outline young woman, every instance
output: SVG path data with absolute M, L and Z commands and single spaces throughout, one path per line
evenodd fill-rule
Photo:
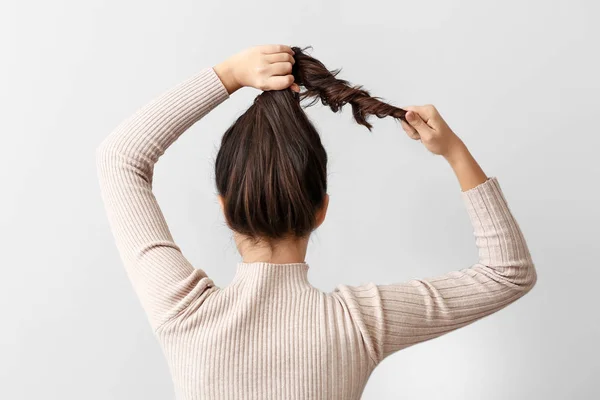
M 526 294 L 535 285 L 537 276 L 525 239 L 508 206 L 496 177 L 487 177 L 462 142 L 432 106 L 397 108 L 380 101 L 359 87 L 351 86 L 301 49 L 269 44 L 249 49 L 215 66 L 203 69 L 143 107 L 118 126 L 98 148 L 97 159 L 101 189 L 113 234 L 129 277 L 167 358 L 179 399 L 359 399 L 370 374 L 384 358 L 411 345 L 438 337 L 500 310 Z M 356 121 L 370 129 L 368 115 L 398 118 L 410 139 L 420 140 L 427 150 L 446 159 L 458 178 L 466 210 L 472 224 L 480 259 L 469 267 L 436 277 L 391 284 L 338 285 L 332 292 L 324 292 L 309 284 L 305 256 L 310 233 L 324 221 L 328 204 L 326 174 L 327 156 L 318 134 L 304 112 L 299 100 L 308 98 L 321 101 L 335 111 L 350 103 Z M 225 287 L 216 286 L 204 269 L 194 268 L 175 244 L 152 191 L 153 168 L 160 156 L 182 133 L 244 85 L 264 90 L 224 134 L 214 169 L 220 204 L 241 256 L 233 281 Z

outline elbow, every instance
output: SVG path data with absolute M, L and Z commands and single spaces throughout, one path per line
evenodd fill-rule
M 511 268 L 512 272 L 512 278 L 509 280 L 512 286 L 516 288 L 524 294 L 528 293 L 536 285 L 538 278 L 537 271 L 533 262 L 530 259 L 528 262 L 520 264 Z
M 117 135 L 113 132 L 103 139 L 96 148 L 95 153 L 95 157 L 97 168 L 100 170 L 112 169 L 116 167 L 121 167 L 125 164 L 129 164 L 131 161 L 131 157 L 124 151 L 126 148 L 126 144 L 124 139 L 121 135 Z
M 529 292 L 536 284 L 538 279 L 538 275 L 535 266 L 532 261 L 528 266 L 527 270 L 526 271 L 526 275 L 523 281 L 523 286 L 525 290 L 525 292 Z
M 117 181 L 127 179 L 141 179 L 150 184 L 152 180 L 152 164 L 148 162 L 144 163 L 139 160 L 139 156 L 123 151 L 123 144 L 109 137 L 97 146 L 95 153 L 95 160 L 98 176 L 101 181 Z
M 96 147 L 95 154 L 95 159 L 96 165 L 98 172 L 105 171 L 111 169 L 111 165 L 114 165 L 116 159 L 114 149 L 110 145 L 110 143 L 106 140 L 105 140 Z
M 114 175 L 115 171 L 125 171 L 129 169 L 127 165 L 131 163 L 131 160 L 123 155 L 120 146 L 109 137 L 101 142 L 96 148 L 95 153 L 95 162 L 97 171 L 99 175 L 100 179 L 111 179 Z
M 520 262 L 518 263 L 508 264 L 502 267 L 493 267 L 483 264 L 478 264 L 479 266 L 483 265 L 490 277 L 500 283 L 501 283 L 507 287 L 522 293 L 523 295 L 530 291 L 537 284 L 538 276 L 536 268 L 530 258 L 526 261 Z

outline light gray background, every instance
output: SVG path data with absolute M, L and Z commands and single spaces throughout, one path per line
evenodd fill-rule
M 508 308 L 467 327 L 392 355 L 375 370 L 366 388 L 363 399 L 600 399 L 598 350 L 599 208 L 598 118 L 600 79 L 598 2 L 592 1 L 304 1 L 63 1 L 3 2 L 0 14 L 1 58 L 1 166 L 0 399 L 171 399 L 174 392 L 166 364 L 119 260 L 100 198 L 94 162 L 94 149 L 119 122 L 151 99 L 199 70 L 251 45 L 273 43 L 314 46 L 313 54 L 331 68 L 343 67 L 341 76 L 398 105 L 433 103 L 465 142 L 488 175 L 497 177 L 529 243 L 540 279 L 531 293 Z M 432 276 L 468 266 L 477 260 L 474 239 L 455 176 L 444 160 L 427 152 L 420 143 L 408 139 L 394 120 L 376 120 L 373 134 L 352 122 L 349 109 L 339 116 L 320 106 L 307 111 L 319 129 L 330 157 L 330 209 L 326 222 L 313 237 L 307 258 L 311 283 L 328 292 L 340 283 L 387 283 Z M 221 133 L 249 104 L 258 91 L 243 89 L 192 128 L 166 152 L 156 168 L 155 191 L 177 242 L 192 262 L 207 271 L 219 286 L 228 285 L 239 258 L 216 202 L 212 168 Z

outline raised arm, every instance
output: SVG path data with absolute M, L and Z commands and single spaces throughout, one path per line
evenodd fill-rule
M 214 283 L 203 270 L 193 268 L 174 241 L 152 190 L 154 166 L 162 154 L 182 133 L 228 97 L 228 93 L 213 69 L 204 68 L 139 109 L 131 116 L 120 124 L 97 148 L 96 158 L 101 191 L 110 224 L 118 250 L 131 282 L 154 329 L 179 312 Z
M 101 190 L 110 225 L 120 255 L 135 291 L 138 296 L 153 329 L 157 329 L 164 323 L 180 313 L 194 301 L 198 300 L 214 283 L 202 269 L 196 269 L 190 264 L 174 241 L 152 190 L 152 182 L 154 165 L 170 145 L 185 131 L 242 86 L 253 86 L 266 90 L 287 88 L 293 82 L 287 74 L 291 71 L 291 63 L 284 63 L 292 52 L 288 46 L 268 45 L 255 47 L 235 55 L 213 68 L 204 68 L 142 107 L 119 125 L 97 148 L 96 157 Z
M 511 212 L 496 177 L 487 178 L 464 144 L 448 127 L 433 106 L 421 107 L 407 107 L 409 125 L 402 121 L 403 126 L 409 136 L 422 142 L 433 153 L 442 155 L 448 160 L 458 179 L 462 190 L 461 196 L 471 222 L 479 255 L 479 260 L 468 268 L 452 271 L 440 276 L 390 284 L 376 284 L 372 282 L 357 286 L 338 285 L 334 292 L 348 307 L 363 335 L 374 365 L 376 365 L 389 355 L 406 347 L 435 338 L 474 322 L 505 307 L 527 293 L 536 284 L 537 274 L 525 240 L 518 224 Z

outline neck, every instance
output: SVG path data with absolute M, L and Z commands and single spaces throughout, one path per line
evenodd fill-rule
M 273 293 L 283 291 L 287 292 L 294 291 L 303 291 L 309 288 L 313 288 L 308 279 L 308 272 L 309 266 L 307 262 L 289 263 L 249 262 L 239 262 L 233 279 L 230 285 L 231 288 L 241 288 L 254 294 L 258 294 L 262 293 L 268 297 Z
M 306 255 L 308 242 L 308 238 L 302 238 L 284 239 L 268 243 L 261 241 L 256 244 L 247 238 L 236 233 L 235 238 L 236 244 L 242 258 L 242 262 L 247 263 L 255 263 L 259 262 L 275 264 L 281 264 L 304 263 Z

